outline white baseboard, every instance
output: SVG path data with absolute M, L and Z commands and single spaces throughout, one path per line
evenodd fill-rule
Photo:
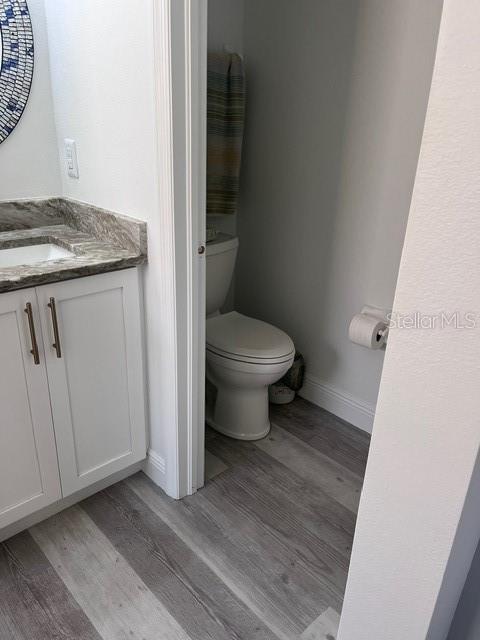
M 147 453 L 147 459 L 146 459 L 143 471 L 153 482 L 164 490 L 166 490 L 166 464 L 164 458 L 151 449 L 149 449 Z
M 371 434 L 375 412 L 375 406 L 358 399 L 325 383 L 317 378 L 307 374 L 302 388 L 299 393 L 301 397 L 323 408 L 344 420 L 365 431 Z

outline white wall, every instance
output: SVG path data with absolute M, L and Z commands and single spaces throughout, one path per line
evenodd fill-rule
M 244 50 L 244 0 L 208 0 L 208 50 L 217 52 L 222 51 L 225 45 L 231 47 L 233 51 L 243 54 Z M 220 231 L 234 235 L 237 233 L 237 215 L 227 215 L 223 216 L 209 216 L 207 224 L 215 227 Z
M 239 219 L 240 247 L 236 281 L 236 309 L 286 329 L 306 358 L 309 383 L 304 389 L 307 396 L 362 427 L 370 429 L 383 363 L 383 352 L 370 352 L 347 341 L 349 320 L 365 303 L 391 309 L 417 160 L 431 76 L 441 1 L 348 0 L 262 0 L 246 0 L 244 36 L 248 75 L 247 125 Z
M 66 137 L 76 139 L 80 173 L 80 180 L 69 178 L 62 169 L 63 195 L 123 213 L 148 219 L 154 206 L 156 180 L 154 99 L 152 1 L 133 3 L 126 0 L 86 0 L 71 3 L 67 0 L 46 0 L 52 82 L 56 123 L 60 157 L 64 159 L 63 141 Z
M 479 4 L 473 0 L 445 0 L 431 93 L 394 305 L 396 313 L 409 314 L 417 310 L 429 316 L 457 312 L 460 318 L 471 312 L 476 316 L 477 328 L 396 329 L 391 332 L 384 367 L 366 476 L 361 500 L 338 640 L 445 640 L 479 538 L 480 466 L 477 461 L 480 441 L 478 421 L 480 377 L 480 309 L 478 293 L 480 286 L 479 221 L 480 111 L 480 48 L 478 40 Z
M 29 0 L 28 4 L 34 33 L 34 45 L 35 49 L 34 72 L 30 96 L 25 110 L 15 130 L 0 146 L 0 200 L 23 198 L 58 196 L 61 191 L 61 186 L 51 90 L 46 26 L 43 0 Z
M 168 2 L 157 3 L 158 13 L 154 13 L 154 0 L 135 2 L 128 0 L 83 0 L 79 3 L 68 0 L 46 0 L 55 113 L 59 144 L 63 159 L 62 141 L 66 137 L 74 138 L 77 144 L 80 180 L 70 179 L 62 172 L 63 195 L 148 221 L 148 259 L 145 275 L 146 348 L 148 375 L 150 430 L 150 453 L 148 471 L 172 496 L 178 492 L 175 339 L 173 225 L 173 206 L 165 197 L 172 185 L 171 148 L 170 80 L 169 71 L 170 57 L 167 16 Z M 155 33 L 159 19 L 164 21 Z M 162 54 L 156 57 L 156 46 Z

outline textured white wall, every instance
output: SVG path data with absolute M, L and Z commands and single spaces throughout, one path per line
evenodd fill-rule
M 384 366 L 371 447 L 359 513 L 338 640 L 444 640 L 479 538 L 480 473 L 477 458 L 479 448 L 480 326 L 472 330 L 449 328 L 430 330 L 392 330 Z M 474 0 L 445 0 L 431 93 L 394 305 L 395 312 L 406 314 L 418 311 L 430 315 L 457 312 L 461 316 L 472 312 L 480 321 L 480 254 L 478 249 L 480 182 L 478 170 L 480 163 L 480 48 L 478 38 L 480 7 Z
M 61 191 L 61 185 L 51 89 L 45 13 L 43 0 L 29 0 L 28 4 L 30 12 L 34 34 L 35 60 L 34 73 L 30 97 L 23 115 L 14 131 L 0 146 L 0 200 L 23 198 L 58 196 Z
M 238 310 L 273 323 L 289 333 L 307 360 L 307 372 L 316 380 L 369 406 L 375 404 L 383 361 L 383 352 L 370 352 L 347 341 L 349 320 L 365 303 L 391 309 L 431 78 L 441 1 L 348 0 L 262 0 L 246 0 L 244 35 L 248 74 L 247 132 L 243 168 L 239 228 L 240 246 L 235 291 Z

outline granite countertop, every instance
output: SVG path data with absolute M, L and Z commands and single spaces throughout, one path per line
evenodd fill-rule
M 147 255 L 146 224 L 142 221 L 67 199 L 0 202 L 0 250 L 5 249 L 50 243 L 69 250 L 74 256 L 32 264 L 0 267 L 0 293 L 85 276 L 132 267 L 146 263 Z

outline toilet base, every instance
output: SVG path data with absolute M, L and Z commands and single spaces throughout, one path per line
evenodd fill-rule
M 206 360 L 206 376 L 216 389 L 216 396 L 213 402 L 209 404 L 206 420 L 211 427 L 221 433 L 235 439 L 244 440 L 258 440 L 265 437 L 270 432 L 268 387 L 282 377 L 290 367 L 293 361 L 294 354 L 289 355 L 286 359 L 279 362 L 248 362 L 226 357 L 207 349 Z
M 214 405 L 207 405 L 205 420 L 209 426 L 223 435 L 236 439 L 248 441 L 258 440 L 267 436 L 270 431 L 268 395 L 268 388 L 229 391 L 231 390 L 218 388 Z

